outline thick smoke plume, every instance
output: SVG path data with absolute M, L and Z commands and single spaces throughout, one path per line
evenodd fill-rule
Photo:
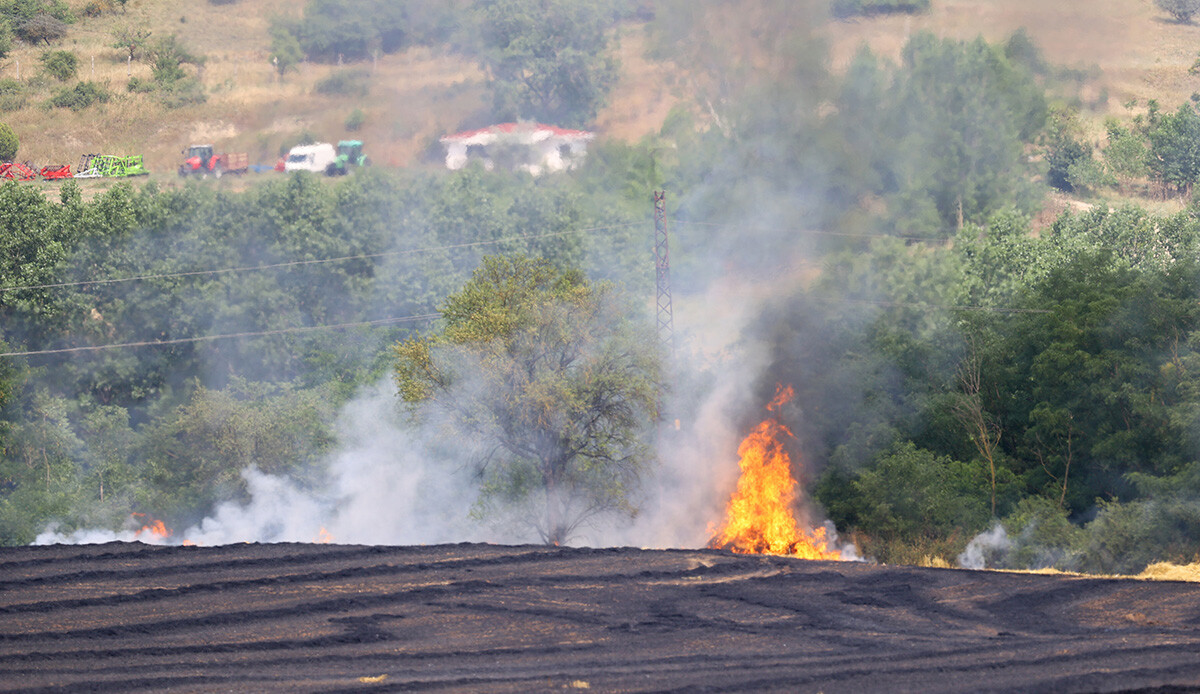
M 140 520 L 123 531 L 83 530 L 65 534 L 51 527 L 37 537 L 36 543 L 89 543 L 119 540 L 169 544 L 215 545 L 239 542 L 322 542 L 394 545 L 478 541 L 516 544 L 540 540 L 530 528 L 512 524 L 499 525 L 473 517 L 480 481 L 471 475 L 473 450 L 462 442 L 447 444 L 436 421 L 419 429 L 401 410 L 390 378 L 361 394 L 343 409 L 337 425 L 339 446 L 328 459 L 323 483 L 311 487 L 251 468 L 242 471 L 250 500 L 220 503 L 202 522 L 161 537 L 139 529 Z M 738 476 L 737 445 L 746 432 L 743 424 L 764 411 L 758 388 L 768 361 L 763 345 L 744 339 L 746 323 L 757 314 L 751 283 L 742 283 L 739 291 L 725 281 L 706 294 L 682 301 L 677 328 L 680 347 L 674 382 L 664 406 L 666 415 L 658 433 L 658 461 L 646 473 L 635 502 L 641 511 L 631 519 L 608 515 L 580 528 L 571 543 L 590 546 L 704 547 L 719 523 Z M 819 514 L 805 520 L 820 525 Z M 713 325 L 705 320 L 720 315 Z M 485 397 L 479 392 L 463 397 Z
M 393 387 L 387 381 L 362 394 L 345 408 L 338 423 L 341 447 L 329 460 L 325 484 L 317 491 L 301 488 L 298 483 L 286 478 L 264 474 L 252 468 L 242 471 L 251 496 L 247 503 L 225 502 L 194 527 L 173 531 L 169 537 L 158 537 L 133 527 L 120 532 L 85 530 L 63 535 L 51 528 L 37 537 L 36 544 L 100 542 L 119 540 L 171 544 L 187 542 L 208 545 L 242 542 L 311 542 L 328 541 L 359 544 L 425 544 L 464 541 L 518 541 L 524 538 L 500 538 L 484 524 L 471 521 L 470 510 L 474 500 L 473 486 L 459 465 L 435 458 L 437 447 L 404 424 Z

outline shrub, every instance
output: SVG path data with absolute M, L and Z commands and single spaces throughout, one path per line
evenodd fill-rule
M 131 93 L 152 93 L 155 89 L 155 85 L 153 81 L 148 80 L 144 80 L 138 77 L 131 77 L 127 85 L 127 91 Z
M 986 484 L 986 470 L 977 463 L 965 463 L 918 448 L 910 442 L 895 447 L 892 451 L 880 457 L 873 467 L 860 473 L 848 486 L 858 510 L 857 529 L 874 539 L 872 550 L 881 561 L 894 561 L 906 548 L 928 553 L 945 554 L 948 547 L 969 537 L 987 524 L 990 514 Z
M 354 97 L 362 97 L 368 94 L 369 88 L 367 82 L 370 72 L 360 69 L 350 69 L 335 72 L 318 82 L 315 86 L 315 91 L 321 94 L 328 95 Z
M 46 15 L 68 24 L 74 22 L 75 18 L 68 4 L 62 0 L 0 0 L 0 15 L 14 21 L 27 21 L 39 15 Z
M 7 57 L 12 50 L 15 39 L 15 35 L 10 22 L 0 18 L 0 58 Z
M 1087 144 L 1068 137 L 1063 137 L 1048 148 L 1046 159 L 1048 164 L 1047 181 L 1052 187 L 1067 192 L 1073 192 L 1076 188 L 1070 177 L 1071 170 L 1086 160 L 1090 160 L 1092 155 L 1091 149 Z
M 0 161 L 14 161 L 19 147 L 19 140 L 16 134 L 11 127 L 6 123 L 0 123 Z
M 90 81 L 77 83 L 73 88 L 65 88 L 55 94 L 49 102 L 51 106 L 61 108 L 69 108 L 74 111 L 81 111 L 97 103 L 108 103 L 111 94 L 102 86 Z
M 24 107 L 26 100 L 24 84 L 14 79 L 8 78 L 6 79 L 0 79 L 0 111 L 9 112 L 19 110 Z
M 834 0 L 831 4 L 831 12 L 835 18 L 845 18 L 853 16 L 870 16 L 882 14 L 902 13 L 915 14 L 929 10 L 931 0 Z
M 389 55 L 414 43 L 425 45 L 439 44 L 448 41 L 461 23 L 462 3 L 452 2 L 399 2 L 395 0 L 307 0 L 300 20 L 279 19 L 273 20 L 272 33 L 286 32 L 295 37 L 308 60 L 328 63 L 369 60 L 377 50 Z
M 179 42 L 176 36 L 172 34 L 157 41 L 146 49 L 147 54 L 152 62 L 152 74 L 155 81 L 161 84 L 173 82 L 185 79 L 186 73 L 182 68 L 182 64 L 187 63 L 198 66 L 203 64 L 206 60 L 203 56 L 191 53 Z
M 1160 9 L 1172 15 L 1176 22 L 1181 23 L 1191 23 L 1192 18 L 1200 9 L 1200 0 L 1155 0 L 1155 5 Z
M 349 132 L 357 132 L 361 127 L 365 120 L 365 115 L 362 110 L 357 108 L 348 115 L 344 123 L 345 129 Z
M 60 81 L 67 81 L 76 77 L 78 66 L 78 58 L 72 52 L 62 50 L 44 52 L 41 56 L 40 60 L 46 72 Z
M 157 89 L 158 99 L 161 104 L 167 108 L 177 108 L 204 103 L 207 98 L 198 79 L 192 78 L 177 80 L 165 83 L 159 83 Z
M 93 18 L 101 16 L 103 13 L 112 9 L 111 3 L 105 0 L 91 0 L 88 4 L 84 6 L 82 12 L 85 17 Z

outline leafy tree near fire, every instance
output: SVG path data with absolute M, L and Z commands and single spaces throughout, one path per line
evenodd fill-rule
M 480 0 L 476 5 L 482 30 L 482 60 L 490 74 L 495 100 L 495 115 L 499 118 L 531 118 L 568 126 L 581 126 L 592 120 L 617 78 L 617 63 L 608 53 L 607 31 L 609 20 L 602 3 L 559 0 L 532 2 L 528 0 Z
M 478 444 L 477 471 L 482 487 L 478 510 L 482 514 L 514 512 L 516 518 L 532 526 L 546 543 L 566 543 L 584 522 L 602 513 L 634 513 L 630 495 L 650 454 L 641 436 L 654 418 L 660 368 L 654 340 L 622 310 L 612 285 L 588 282 L 577 270 L 559 270 L 540 258 L 488 256 L 463 289 L 446 300 L 442 312 L 445 324 L 437 334 L 396 344 L 396 378 L 402 398 L 422 417 L 444 416 L 459 440 Z

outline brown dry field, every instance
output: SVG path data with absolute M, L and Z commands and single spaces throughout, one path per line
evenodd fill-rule
M 450 52 L 418 48 L 356 67 L 369 72 L 370 94 L 360 99 L 317 94 L 315 85 L 339 67 L 306 63 L 280 81 L 270 68 L 267 30 L 271 16 L 298 13 L 302 3 L 286 0 L 248 0 L 226 5 L 130 0 L 128 12 L 116 11 L 77 23 L 61 46 L 80 57 L 79 77 L 106 84 L 113 94 L 112 102 L 79 113 L 40 106 L 59 85 L 38 74 L 42 47 L 20 46 L 0 64 L 0 77 L 18 77 L 35 89 L 25 108 L 3 116 L 21 136 L 20 158 L 36 163 L 77 163 L 82 153 L 143 154 L 150 169 L 169 182 L 181 149 L 194 142 L 212 142 L 220 149 L 250 152 L 252 163 L 273 164 L 280 148 L 304 130 L 332 142 L 349 136 L 363 139 L 375 163 L 392 166 L 415 166 L 437 137 L 453 130 L 488 104 L 483 72 L 474 64 Z M 829 22 L 817 31 L 829 40 L 831 67 L 840 71 L 864 42 L 879 54 L 895 60 L 906 38 L 919 29 L 964 39 L 980 36 L 1000 41 L 1024 26 L 1054 63 L 1097 72 L 1081 94 L 1089 104 L 1107 98 L 1091 116 L 1128 115 L 1124 102 L 1155 98 L 1171 109 L 1200 88 L 1200 78 L 1187 72 L 1200 50 L 1200 25 L 1184 26 L 1169 22 L 1150 0 L 935 0 L 928 14 Z M 601 135 L 633 141 L 658 130 L 673 105 L 689 102 L 687 66 L 666 66 L 647 59 L 644 26 L 632 24 L 617 28 L 617 51 L 623 76 L 596 122 Z M 121 50 L 111 47 L 113 29 L 126 24 L 152 28 L 156 37 L 175 32 L 188 47 L 207 58 L 199 74 L 209 100 L 203 104 L 170 110 L 146 96 L 125 93 L 129 75 L 149 78 L 148 64 L 128 64 Z M 726 37 L 750 52 L 763 35 L 756 22 L 732 22 L 720 31 L 743 35 Z M 784 2 L 746 0 L 747 14 L 789 12 Z M 344 120 L 356 107 L 366 114 L 360 132 L 346 133 Z M 79 10 L 88 0 L 67 0 Z
M 412 547 L 252 544 L 202 548 L 115 544 L 0 549 L 0 690 L 27 692 L 296 692 L 402 691 L 513 692 L 590 690 L 606 692 L 1031 692 L 1196 691 L 1200 682 L 1200 584 L 888 566 L 738 555 L 712 550 L 583 549 L 469 544 Z
M 1149 0 L 932 0 L 932 9 L 927 15 L 886 17 L 834 23 L 829 34 L 832 40 L 831 60 L 834 70 L 843 69 L 860 45 L 867 43 L 875 53 L 897 61 L 908 35 L 923 30 L 965 41 L 980 35 L 991 41 L 1002 41 L 1023 26 L 1052 63 L 1081 69 L 1098 68 L 1102 75 L 1092 89 L 1106 88 L 1110 94 L 1106 109 L 1114 115 L 1127 115 L 1124 102 L 1156 99 L 1171 109 L 1200 89 L 1200 76 L 1187 74 L 1200 52 L 1200 25 L 1176 25 Z

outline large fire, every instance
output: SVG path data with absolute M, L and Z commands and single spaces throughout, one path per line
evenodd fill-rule
M 795 435 L 772 415 L 758 425 L 742 442 L 738 450 L 741 472 L 737 487 L 727 506 L 725 523 L 709 543 L 710 548 L 727 549 L 736 553 L 785 555 L 808 559 L 840 559 L 840 552 L 829 547 L 824 528 L 807 531 L 801 528 L 793 512 L 799 495 L 797 480 L 792 475 L 790 457 L 783 442 Z M 778 386 L 775 397 L 767 408 L 772 414 L 795 395 L 792 386 Z

